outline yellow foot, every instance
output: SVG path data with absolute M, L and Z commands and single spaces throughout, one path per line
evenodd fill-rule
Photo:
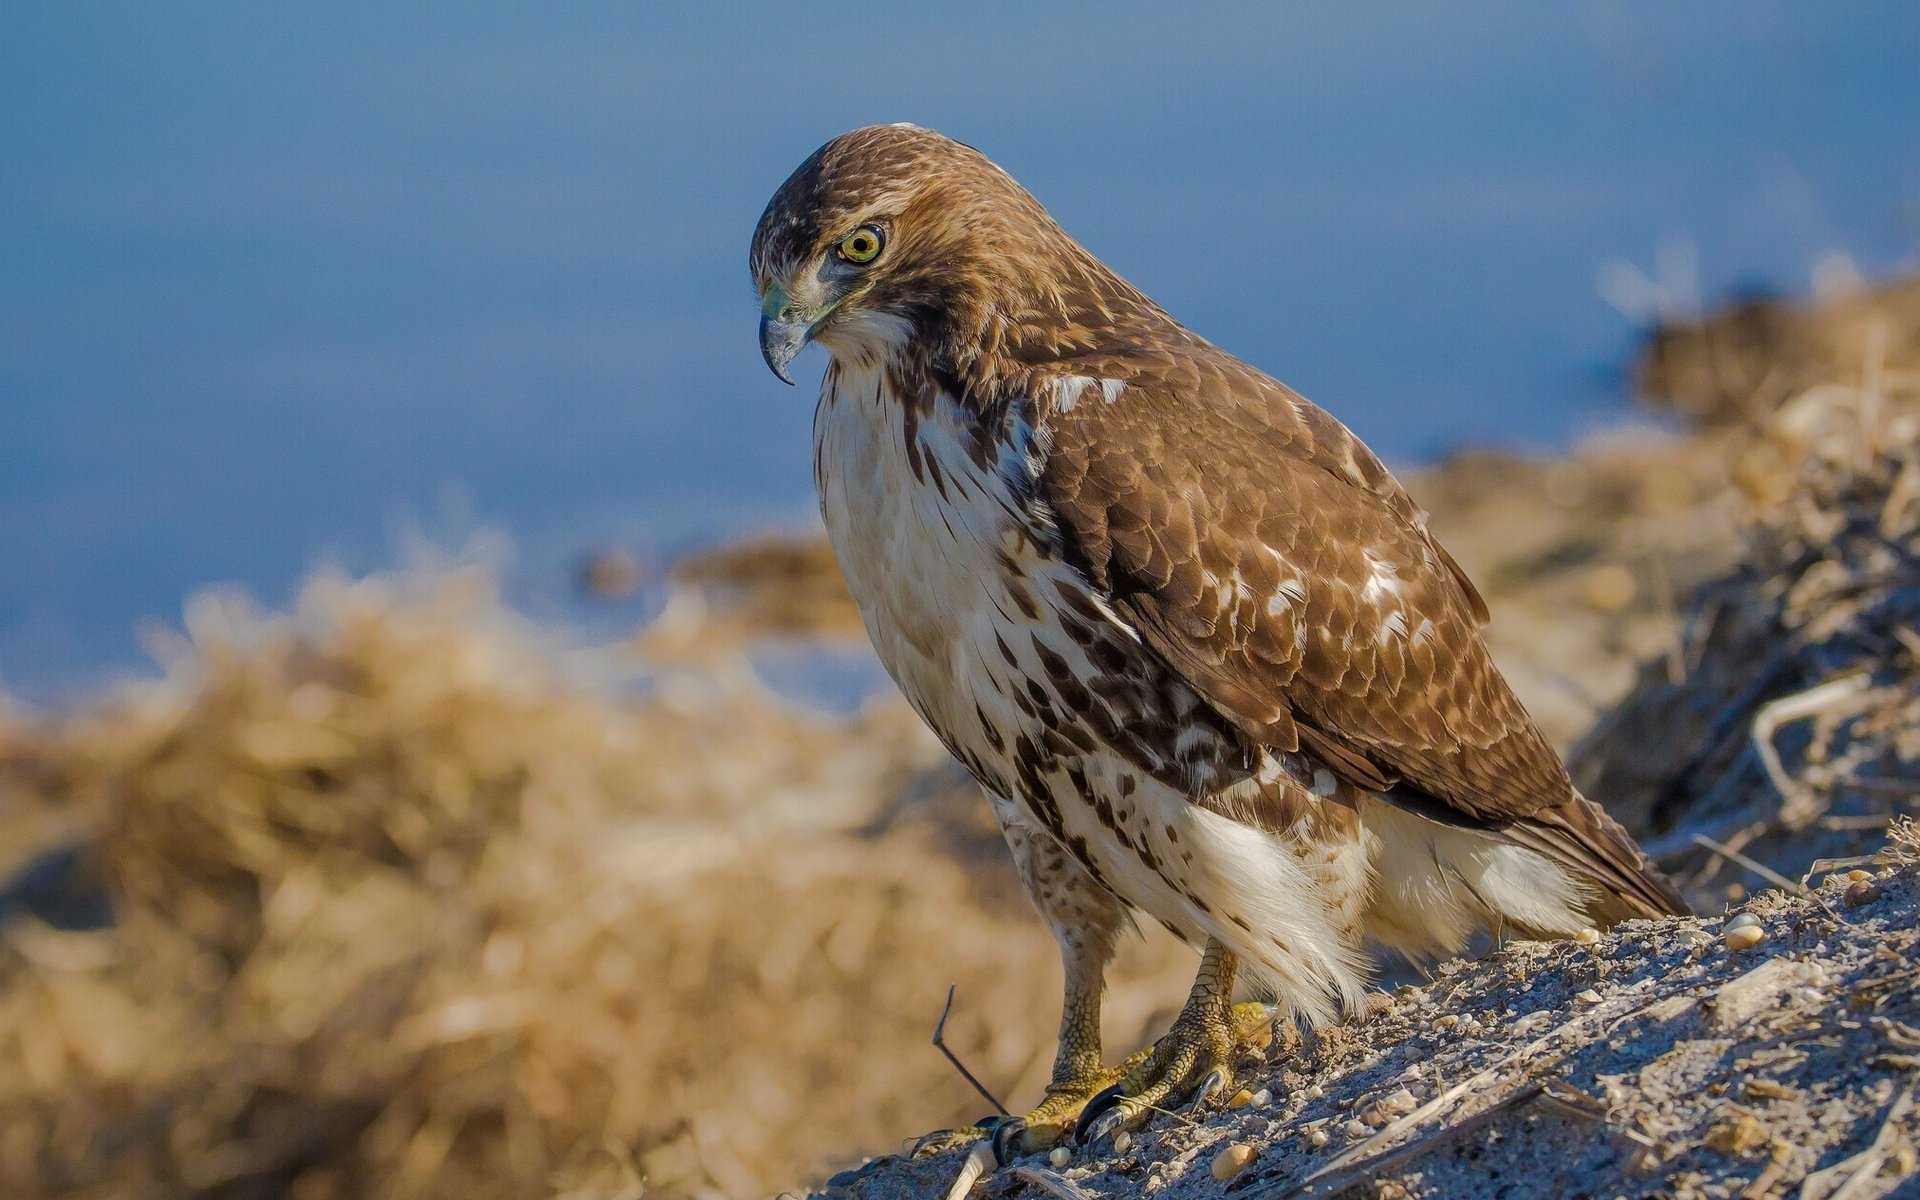
M 1183 1105 L 1197 1106 L 1214 1097 L 1229 1095 L 1242 1059 L 1259 1057 L 1271 1042 L 1273 1013 L 1266 1005 L 1245 1003 L 1224 1012 L 1184 1011 L 1171 1030 L 1141 1055 L 1130 1061 L 1125 1076 L 1085 1102 L 1077 1123 L 1077 1141 L 1093 1146 L 1121 1131 L 1141 1127 L 1155 1111 L 1167 1111 Z
M 972 1127 L 931 1132 L 915 1142 L 911 1155 L 917 1158 L 938 1155 L 988 1138 L 996 1165 L 1004 1165 L 1018 1156 L 1046 1151 L 1067 1140 L 1081 1111 L 1091 1098 L 1110 1086 L 1147 1057 L 1145 1050 L 1117 1068 L 1101 1069 L 1082 1078 L 1055 1082 L 1049 1086 L 1041 1104 L 1023 1116 L 1000 1116 L 985 1118 Z

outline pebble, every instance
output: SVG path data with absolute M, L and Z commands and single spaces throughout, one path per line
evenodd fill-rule
M 1750 949 L 1760 944 L 1766 937 L 1765 930 L 1760 921 L 1750 913 L 1743 913 L 1735 916 L 1726 923 L 1721 932 L 1722 942 L 1730 949 L 1736 951 Z
M 1242 1088 L 1232 1095 L 1226 1102 L 1226 1108 L 1239 1108 L 1244 1107 L 1253 1102 L 1255 1098 L 1253 1093 L 1249 1089 Z
M 1444 1029 L 1450 1029 L 1456 1026 L 1459 1022 L 1459 1016 L 1452 1014 L 1445 1014 L 1436 1019 L 1435 1024 L 1437 1028 Z
M 1590 945 L 1598 943 L 1602 936 L 1596 928 L 1586 927 L 1576 933 L 1573 940 L 1580 944 Z
M 1224 1148 L 1214 1157 L 1211 1167 L 1211 1173 L 1216 1180 L 1225 1182 L 1236 1176 L 1254 1160 L 1255 1152 L 1251 1147 L 1242 1143 L 1234 1143 Z
M 1344 1128 L 1347 1135 L 1352 1138 L 1363 1138 L 1369 1135 L 1372 1131 L 1365 1123 L 1357 1119 L 1351 1119 L 1346 1124 Z
M 1873 877 L 1871 873 L 1863 869 L 1856 868 L 1848 872 L 1845 878 L 1849 881 L 1854 882 L 1858 882 L 1871 879 Z
M 1706 1146 L 1725 1153 L 1744 1154 L 1765 1144 L 1768 1140 L 1765 1130 L 1752 1115 L 1741 1114 L 1733 1119 L 1716 1126 L 1708 1132 L 1704 1139 Z
M 1511 1027 L 1513 1033 L 1517 1035 L 1525 1035 L 1544 1029 L 1552 1024 L 1553 1014 L 1546 1010 L 1537 1010 L 1520 1017 L 1513 1021 Z
M 1054 1147 L 1048 1154 L 1048 1160 L 1051 1166 L 1058 1168 L 1063 1168 L 1071 1162 L 1072 1152 L 1069 1147 L 1063 1145 Z
M 1310 1099 L 1317 1099 L 1324 1095 L 1324 1086 L 1317 1084 L 1310 1085 L 1303 1094 Z
M 1132 1134 L 1128 1131 L 1123 1130 L 1113 1136 L 1112 1143 L 1113 1150 L 1117 1154 L 1124 1154 L 1131 1148 L 1133 1141 Z
M 1797 980 L 1814 988 L 1825 987 L 1831 982 L 1831 978 L 1820 964 L 1813 962 L 1801 962 L 1794 965 L 1793 972 Z
M 1270 1104 L 1272 1100 L 1271 1092 L 1267 1089 L 1263 1088 L 1253 1094 L 1251 1101 L 1254 1105 L 1263 1107 Z
M 1585 1004 L 1599 1004 L 1602 1000 L 1602 995 L 1593 989 L 1587 989 L 1578 993 L 1575 998 Z
M 1307 1133 L 1307 1141 L 1314 1148 L 1324 1147 L 1331 1140 L 1325 1128 L 1315 1128 Z
M 1878 883 L 1868 879 L 1851 882 L 1843 895 L 1843 902 L 1849 907 L 1859 907 L 1875 902 L 1882 894 L 1882 889 Z
M 1417 1099 L 1410 1089 L 1404 1087 L 1376 1102 L 1374 1107 L 1382 1119 L 1380 1123 L 1384 1124 L 1387 1120 L 1397 1118 L 1411 1112 L 1418 1104 Z

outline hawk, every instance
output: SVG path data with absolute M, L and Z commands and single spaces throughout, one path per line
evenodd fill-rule
M 754 234 L 750 257 L 764 358 L 777 376 L 809 341 L 831 352 L 814 420 L 814 464 L 825 526 L 879 657 L 908 700 L 988 794 L 1029 894 L 1060 944 L 1066 980 L 1057 1059 L 1043 1103 L 991 1130 L 998 1156 L 1046 1147 L 1072 1131 L 1103 1137 L 1161 1107 L 1228 1087 L 1247 1025 L 1232 1004 L 1237 975 L 1248 972 L 1294 1020 L 1325 1023 L 1361 1001 L 1372 945 L 1420 956 L 1457 952 L 1478 929 L 1560 937 L 1625 918 L 1686 912 L 1685 902 L 1619 825 L 1581 794 L 1498 670 L 1480 636 L 1486 605 L 1383 463 L 1332 415 L 1187 329 L 1070 237 L 1031 194 L 978 150 L 922 128 L 896 125 L 856 129 L 820 147 L 775 192 Z M 1199 974 L 1170 1032 L 1116 1068 L 1103 1061 L 1098 1027 L 1105 966 L 1138 912 L 1203 950 Z

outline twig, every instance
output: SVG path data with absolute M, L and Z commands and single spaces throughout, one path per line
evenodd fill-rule
M 1010 1112 L 970 1071 L 944 1041 L 944 1029 L 953 1004 L 957 984 L 950 983 L 944 1006 L 932 1037 L 932 1044 L 941 1052 L 960 1075 L 1002 1116 L 1011 1116 Z
M 1838 870 L 1857 868 L 1874 862 L 1876 855 L 1868 854 L 1834 858 L 1823 858 L 1814 860 L 1802 878 L 1803 884 L 1817 876 L 1830 874 Z
M 1332 1197 L 1387 1170 L 1476 1132 L 1502 1116 L 1536 1102 L 1564 1116 L 1604 1123 L 1606 1110 L 1598 1101 L 1555 1078 L 1520 1089 L 1471 1117 L 1451 1125 L 1444 1126 L 1408 1142 L 1352 1163 L 1346 1169 L 1310 1176 L 1291 1191 L 1280 1194 L 1277 1200 L 1292 1200 L 1296 1197 Z M 1267 1191 L 1248 1192 L 1247 1200 L 1273 1195 Z
M 1872 1143 L 1862 1152 L 1834 1165 L 1811 1174 L 1804 1180 L 1800 1193 L 1801 1200 L 1850 1200 L 1863 1196 L 1892 1152 L 1893 1143 L 1898 1134 L 1896 1127 L 1913 1107 L 1916 1091 L 1911 1085 L 1892 1105 Z M 1845 1175 L 1838 1188 L 1828 1192 L 1823 1190 L 1831 1180 Z
M 1318 1181 L 1363 1160 L 1374 1161 L 1370 1152 L 1438 1114 L 1450 1110 L 1460 1099 L 1501 1079 L 1507 1070 L 1528 1061 L 1560 1037 L 1586 1032 L 1586 1026 L 1601 1015 L 1600 1009 L 1570 1020 L 1521 1047 L 1401 1117 L 1307 1176 L 1289 1191 L 1279 1191 L 1280 1185 L 1250 1194 L 1248 1200 L 1256 1196 L 1270 1196 L 1286 1200 L 1315 1193 Z M 1680 985 L 1655 994 L 1621 1012 L 1609 1015 L 1585 1045 L 1604 1038 L 1621 1024 L 1664 1000 L 1691 992 L 1692 985 Z M 1532 1068 L 1537 1070 L 1561 1061 L 1574 1051 L 1571 1047 Z
M 1091 1194 L 1063 1176 L 1046 1169 L 1025 1165 L 1014 1165 L 1005 1169 L 1007 1174 L 1028 1183 L 1061 1200 L 1092 1200 Z
M 1786 877 L 1739 851 L 1703 834 L 1695 833 L 1692 840 L 1697 844 L 1749 870 L 1790 893 L 1804 897 L 1813 895 L 1809 888 Z
M 974 1185 L 994 1164 L 994 1153 L 990 1140 L 984 1138 L 974 1144 L 963 1162 L 960 1170 L 945 1195 L 944 1200 L 963 1200 L 971 1191 Z
M 1862 672 L 1827 681 L 1800 693 L 1778 698 L 1762 706 L 1750 723 L 1750 738 L 1767 774 L 1784 801 L 1778 818 L 1791 829 L 1801 829 L 1819 815 L 1819 801 L 1815 794 L 1787 772 L 1772 738 L 1781 726 L 1816 716 L 1849 716 L 1871 705 L 1878 698 L 1869 673 Z

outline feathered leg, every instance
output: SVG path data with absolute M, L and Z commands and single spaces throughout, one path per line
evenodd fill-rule
M 1049 1148 L 1065 1138 L 1088 1099 L 1146 1060 L 1147 1050 L 1115 1068 L 1104 1065 L 1100 1027 L 1105 970 L 1121 932 L 1132 926 L 1128 909 L 1049 835 L 1025 825 L 1014 806 L 996 798 L 994 807 L 1028 893 L 1054 933 L 1062 954 L 1064 989 L 1058 1048 L 1050 1083 L 1041 1104 L 1023 1116 L 982 1121 L 978 1126 L 926 1135 L 915 1147 L 916 1154 L 936 1153 L 991 1133 L 998 1160 Z

